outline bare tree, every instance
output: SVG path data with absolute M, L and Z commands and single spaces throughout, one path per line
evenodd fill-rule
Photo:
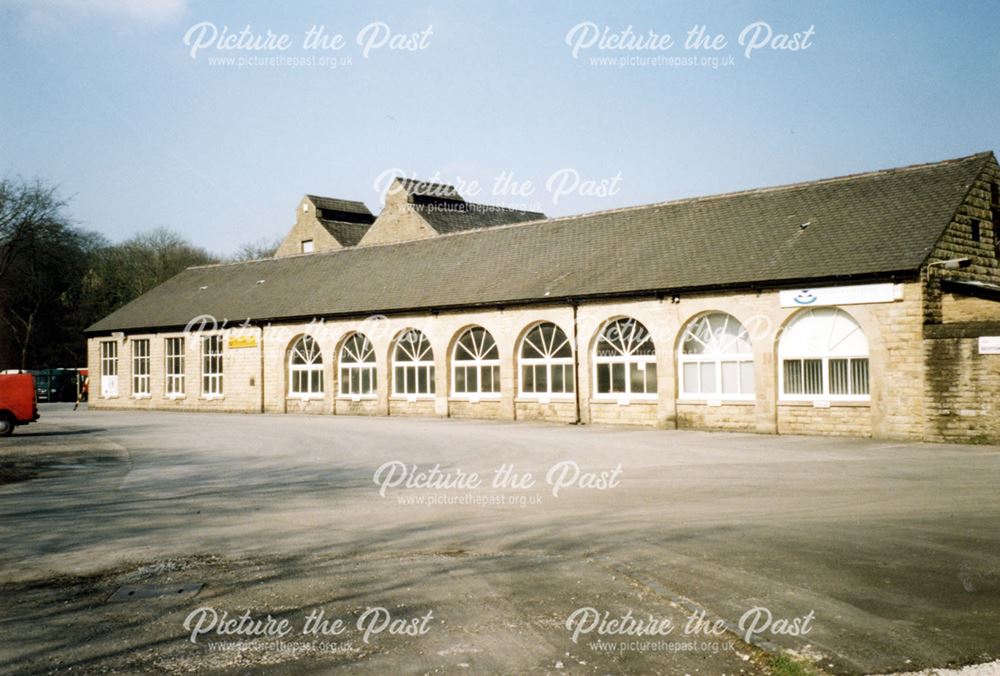
M 44 185 L 41 181 L 27 182 L 20 179 L 2 179 L 0 183 L 0 282 L 4 279 L 19 256 L 30 249 L 44 246 L 63 232 L 69 224 L 62 213 L 66 203 L 57 197 L 56 188 Z
M 235 262 L 260 259 L 273 257 L 277 249 L 281 242 L 281 238 L 269 238 L 265 237 L 254 241 L 242 243 L 234 255 L 230 260 Z

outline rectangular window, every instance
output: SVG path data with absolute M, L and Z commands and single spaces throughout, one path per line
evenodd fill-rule
M 755 393 L 754 388 L 754 365 L 753 361 L 745 361 L 740 362 L 741 388 L 741 393 L 745 395 L 752 395 Z
M 314 252 L 314 240 L 303 240 L 301 243 L 301 253 L 310 253 Z
M 793 359 L 784 361 L 783 371 L 784 393 L 791 395 L 820 395 L 824 393 L 823 382 L 823 359 Z
M 597 389 L 598 393 L 610 393 L 611 389 L 610 364 L 600 363 L 602 364 L 597 364 Z
M 973 219 L 971 222 L 971 236 L 973 241 L 977 242 L 981 241 L 981 222 L 977 219 Z
M 371 396 L 377 393 L 377 380 L 376 367 L 373 365 L 344 367 L 341 368 L 340 389 L 341 395 L 348 396 Z
M 699 368 L 698 363 L 686 362 L 682 364 L 683 374 L 683 390 L 685 394 L 699 394 L 701 390 L 699 380 Z
M 564 364 L 562 365 L 553 365 L 552 370 L 552 392 L 566 394 L 573 393 L 574 389 L 574 377 L 572 364 Z
M 700 379 L 701 394 L 717 394 L 716 385 L 716 364 L 713 362 L 703 362 L 699 365 Z
M 850 390 L 847 359 L 829 359 L 829 380 L 830 394 L 835 395 L 845 395 L 850 394 Z
M 783 364 L 783 382 L 785 394 L 796 395 L 803 394 L 802 373 L 802 360 L 785 360 Z
M 202 394 L 208 397 L 221 396 L 223 392 L 223 339 L 221 335 L 203 336 L 201 345 L 202 369 Z
M 132 341 L 132 395 L 150 395 L 150 339 L 139 339 Z
M 783 361 L 783 395 L 856 396 L 869 396 L 869 360 L 865 358 L 831 358 L 825 361 L 827 387 L 824 389 L 824 359 L 791 359 Z
M 638 394 L 651 394 L 656 392 L 656 366 L 655 362 L 631 362 L 629 372 L 629 389 L 631 393 Z
M 165 390 L 168 395 L 184 395 L 185 382 L 184 377 L 185 370 L 184 337 L 165 338 L 165 369 L 166 375 Z
M 822 394 L 824 390 L 823 385 L 823 375 L 822 371 L 823 363 L 822 359 L 803 359 L 804 385 L 804 390 L 805 394 L 815 395 Z
M 114 341 L 106 341 L 100 343 L 101 351 L 101 369 L 100 373 L 101 397 L 113 397 L 118 396 L 118 344 Z
M 626 375 L 625 364 L 621 363 L 616 363 L 611 365 L 612 377 L 612 392 L 623 393 L 626 391 Z
M 857 395 L 869 395 L 869 360 L 866 358 L 862 359 L 851 359 L 851 382 L 852 394 Z
M 727 394 L 731 395 L 740 393 L 740 363 L 733 361 L 725 361 L 721 363 L 721 378 L 722 394 Z
M 393 386 L 393 391 L 398 395 L 420 394 L 421 395 L 434 394 L 434 367 L 429 365 L 419 366 L 397 366 L 394 371 L 395 375 Z

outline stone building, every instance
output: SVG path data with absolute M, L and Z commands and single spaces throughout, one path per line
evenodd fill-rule
M 306 195 L 297 209 L 297 221 L 273 259 L 190 268 L 87 329 L 92 407 L 282 413 L 447 416 L 733 430 L 767 433 L 832 434 L 927 440 L 1000 441 L 1000 170 L 991 151 L 953 160 L 797 184 L 559 218 L 468 203 L 450 186 L 397 179 L 378 218 L 361 203 Z

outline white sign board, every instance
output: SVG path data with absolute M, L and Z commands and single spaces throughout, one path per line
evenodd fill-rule
M 1000 336 L 981 336 L 979 339 L 979 343 L 978 348 L 979 354 L 1000 354 Z
M 884 303 L 902 299 L 902 286 L 898 287 L 892 283 L 880 283 L 874 284 L 783 290 L 779 292 L 780 303 L 781 307 L 808 307 L 876 303 Z

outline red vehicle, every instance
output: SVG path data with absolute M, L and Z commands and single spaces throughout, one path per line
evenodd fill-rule
M 10 436 L 14 430 L 15 426 L 28 424 L 37 420 L 38 416 L 34 378 L 29 374 L 0 374 L 0 437 Z

